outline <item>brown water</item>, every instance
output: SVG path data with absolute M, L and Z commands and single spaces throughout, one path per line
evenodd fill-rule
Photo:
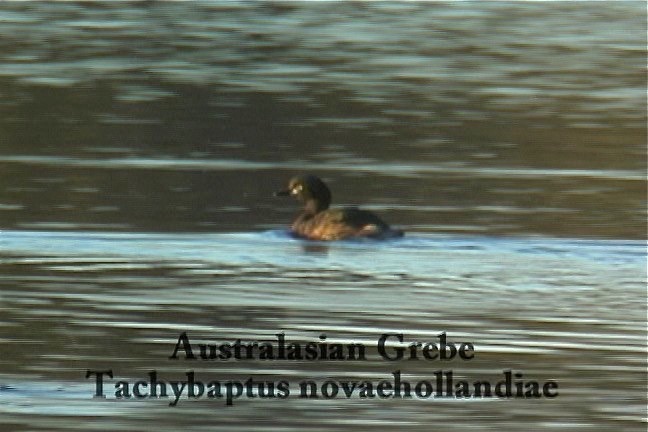
M 381 424 L 397 430 L 645 430 L 646 406 L 646 14 L 644 2 L 330 3 L 52 3 L 26 2 L 0 4 L 0 399 L 0 430 L 178 430 L 364 430 Z M 297 205 L 271 196 L 291 175 L 304 171 L 318 174 L 330 183 L 336 204 L 362 204 L 408 232 L 404 239 L 385 243 L 306 244 L 284 233 Z M 558 382 L 559 397 L 534 399 L 376 398 L 299 398 L 299 381 L 389 380 L 397 369 L 409 381 L 431 380 L 440 369 L 453 371 L 456 379 L 500 381 L 503 370 L 519 371 L 529 380 Z M 330 342 L 366 344 L 367 361 L 247 360 L 213 361 L 168 360 L 180 334 L 186 331 L 196 343 L 273 340 L 282 331 L 290 342 L 316 341 L 323 332 Z M 174 408 L 167 399 L 115 400 L 115 381 L 145 379 L 152 369 L 165 381 L 181 379 L 192 369 L 199 380 L 287 380 L 292 394 L 286 399 L 238 398 L 229 408 L 223 399 L 181 397 Z M 450 341 L 475 343 L 475 360 L 389 362 L 379 357 L 374 345 L 382 333 L 404 333 L 407 341 L 435 342 L 444 330 Z M 84 379 L 87 370 L 112 369 L 116 378 L 106 382 L 106 400 L 94 399 L 94 379 Z

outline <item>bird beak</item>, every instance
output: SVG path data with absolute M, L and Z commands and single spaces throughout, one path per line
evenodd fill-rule
M 274 193 L 274 196 L 278 197 L 281 196 L 289 196 L 291 195 L 291 191 L 287 189 L 287 190 L 278 191 Z

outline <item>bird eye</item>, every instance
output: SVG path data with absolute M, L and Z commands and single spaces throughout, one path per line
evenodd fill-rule
M 297 194 L 302 191 L 302 185 L 296 185 L 296 186 L 292 188 L 291 193 L 293 194 Z

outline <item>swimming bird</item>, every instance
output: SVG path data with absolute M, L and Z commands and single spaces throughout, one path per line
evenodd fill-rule
M 393 229 L 373 213 L 353 207 L 330 209 L 331 193 L 329 189 L 321 179 L 313 175 L 294 176 L 289 182 L 288 189 L 277 192 L 275 196 L 292 196 L 304 204 L 304 208 L 293 223 L 291 227 L 292 234 L 298 237 L 313 240 L 338 240 L 350 238 L 361 238 L 384 239 L 404 236 L 402 231 Z

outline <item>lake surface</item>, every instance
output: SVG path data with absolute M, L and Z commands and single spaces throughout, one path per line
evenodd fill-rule
M 360 430 L 385 425 L 401 430 L 504 430 L 643 431 L 646 427 L 646 11 L 644 2 L 288 3 L 214 2 L 67 3 L 18 2 L 0 4 L 0 403 L 1 431 L 56 431 L 124 429 L 262 431 Z M 386 242 L 303 242 L 285 233 L 298 204 L 272 196 L 293 174 L 315 172 L 329 183 L 336 205 L 363 205 L 407 232 L 405 238 Z M 396 370 L 410 383 L 433 379 L 438 370 L 452 371 L 456 380 L 499 382 L 506 370 L 522 373 L 525 380 L 558 383 L 556 398 L 363 398 L 358 395 L 312 399 L 299 397 L 299 382 L 389 381 Z M 274 340 L 282 331 L 288 341 L 304 345 L 325 335 L 329 343 L 366 345 L 367 360 L 169 360 L 183 331 L 197 344 Z M 190 370 L 202 381 L 287 381 L 289 397 L 262 399 L 254 391 L 226 405 L 224 398 L 169 398 L 115 399 L 115 382 L 146 380 L 153 369 L 162 380 L 183 380 Z M 387 361 L 375 349 L 382 333 L 403 333 L 406 342 L 437 342 L 442 331 L 452 343 L 474 343 L 474 359 Z M 94 398 L 96 381 L 85 372 L 111 369 L 115 377 L 104 384 L 106 399 Z

